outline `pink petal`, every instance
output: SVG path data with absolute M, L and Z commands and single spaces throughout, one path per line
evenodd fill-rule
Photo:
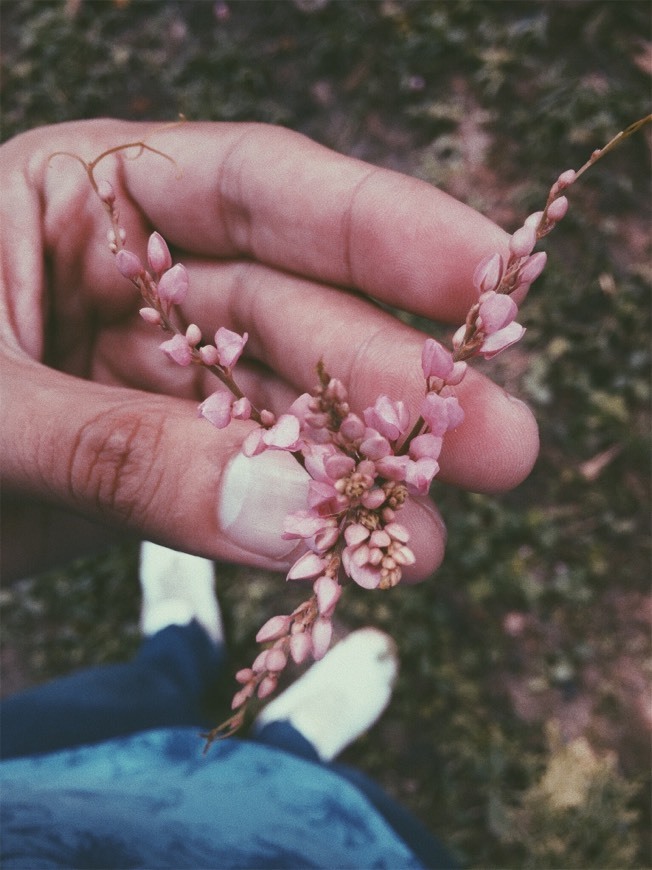
M 132 280 L 138 277 L 144 273 L 144 268 L 139 257 L 134 253 L 124 248 L 117 251 L 115 256 L 117 268 L 124 277 Z
M 409 413 L 404 402 L 393 400 L 386 396 L 380 395 L 372 408 L 365 409 L 364 418 L 367 425 L 375 429 L 390 441 L 394 441 L 405 432 L 409 424 Z
M 441 436 L 437 436 L 431 433 L 425 433 L 414 438 L 410 443 L 409 452 L 412 459 L 417 460 L 426 457 L 437 460 L 442 449 L 443 440 Z
M 179 365 L 184 366 L 190 365 L 192 358 L 192 352 L 184 336 L 177 334 L 167 341 L 160 344 L 160 349 L 172 360 Z
M 335 480 L 348 476 L 355 469 L 355 460 L 351 457 L 339 453 L 325 459 L 324 468 L 329 478 Z
M 227 427 L 231 420 L 231 411 L 233 399 L 232 395 L 224 390 L 221 390 L 214 393 L 202 402 L 199 407 L 199 415 L 205 418 L 217 428 L 222 429 Z
M 148 262 L 153 272 L 157 274 L 161 274 L 172 267 L 172 258 L 167 244 L 161 235 L 157 232 L 153 232 L 150 236 L 148 241 L 147 252 Z
M 391 522 L 384 526 L 385 533 L 386 531 L 392 539 L 404 544 L 408 542 L 410 538 L 409 530 L 404 526 L 397 522 Z
M 359 546 L 363 542 L 367 540 L 370 536 L 370 530 L 365 526 L 360 523 L 354 523 L 346 527 L 344 532 L 344 536 L 348 546 L 353 547 Z
M 330 620 L 324 617 L 319 617 L 313 625 L 311 635 L 313 650 L 313 655 L 316 660 L 321 659 L 327 652 L 331 642 L 332 636 L 332 624 Z
M 375 510 L 381 506 L 387 499 L 387 494 L 380 487 L 375 487 L 364 494 L 361 499 L 361 502 L 364 507 L 370 510 Z
M 276 690 L 278 683 L 278 677 L 275 675 L 268 675 L 262 679 L 258 687 L 257 693 L 258 699 L 263 699 L 271 694 Z
M 452 355 L 444 346 L 432 338 L 428 338 L 423 347 L 421 360 L 423 373 L 425 378 L 436 377 L 445 381 L 451 373 L 454 365 Z
M 271 428 L 265 431 L 263 435 L 263 440 L 267 446 L 279 449 L 286 449 L 290 450 L 295 449 L 298 444 L 300 433 L 300 422 L 297 417 L 291 414 L 282 414 Z
M 392 455 L 379 459 L 376 463 L 377 472 L 383 477 L 389 480 L 398 481 L 404 480 L 407 468 L 410 461 L 409 457 L 404 455 L 400 456 L 394 456 Z
M 308 538 L 312 537 L 322 530 L 328 522 L 325 518 L 307 511 L 297 511 L 285 517 L 283 525 L 284 531 L 282 537 L 287 540 L 298 538 Z
M 365 427 L 364 422 L 356 415 L 351 413 L 343 420 L 339 431 L 343 438 L 351 441 L 355 441 L 363 436 Z
M 518 313 L 518 309 L 516 304 L 511 297 L 505 294 L 500 294 L 492 293 L 480 306 L 479 311 L 479 315 L 482 321 L 482 329 L 485 335 L 490 335 L 496 332 L 512 322 Z
M 360 451 L 363 455 L 372 460 L 376 460 L 389 455 L 392 451 L 389 441 L 373 428 L 366 428 L 365 436 L 360 445 Z
M 520 340 L 525 332 L 525 328 L 515 322 L 513 322 L 502 329 L 486 338 L 481 346 L 480 353 L 485 359 L 489 359 Z
M 232 416 L 234 419 L 247 420 L 251 418 L 252 410 L 252 405 L 249 399 L 245 397 L 242 397 L 234 402 L 232 408 Z
M 159 298 L 168 308 L 172 305 L 181 304 L 184 300 L 188 291 L 189 281 L 187 272 L 185 268 L 182 264 L 177 264 L 163 274 L 159 280 L 157 289 Z
M 235 365 L 241 354 L 248 338 L 247 332 L 241 335 L 224 327 L 220 327 L 215 334 L 215 345 L 218 351 L 220 364 L 226 369 L 230 369 Z
M 307 552 L 298 559 L 291 568 L 287 576 L 287 580 L 298 580 L 312 578 L 323 572 L 326 566 L 326 562 L 316 554 L 311 552 Z
M 349 576 L 361 587 L 367 589 L 374 589 L 379 586 L 381 577 L 379 568 L 368 565 L 361 566 L 351 563 L 350 567 Z
M 266 668 L 270 671 L 279 672 L 283 670 L 287 663 L 287 655 L 280 649 L 276 648 L 268 649 L 268 653 L 266 659 Z
M 439 465 L 437 461 L 428 457 L 423 457 L 412 463 L 408 469 L 406 475 L 405 482 L 411 494 L 420 495 L 426 495 L 435 476 L 439 470 Z
M 500 282 L 503 272 L 503 262 L 501 256 L 497 253 L 483 258 L 478 265 L 475 270 L 473 278 L 473 283 L 479 294 L 489 291 L 494 291 Z
M 252 457 L 261 453 L 267 448 L 263 440 L 263 430 L 260 428 L 256 428 L 249 433 L 245 438 L 242 445 L 242 453 L 248 457 Z
M 331 577 L 326 575 L 321 575 L 315 582 L 313 587 L 317 597 L 317 602 L 320 615 L 330 617 L 343 591 L 339 583 Z
M 302 632 L 291 635 L 289 645 L 291 657 L 296 664 L 302 664 L 312 652 L 312 642 L 310 636 L 307 632 Z
M 271 618 L 261 627 L 256 636 L 257 643 L 263 643 L 279 639 L 287 634 L 292 622 L 292 617 L 283 615 L 278 615 Z
M 512 254 L 516 257 L 524 257 L 529 255 L 532 251 L 537 241 L 536 235 L 536 231 L 531 225 L 522 225 L 511 237 L 509 243 L 509 247 Z

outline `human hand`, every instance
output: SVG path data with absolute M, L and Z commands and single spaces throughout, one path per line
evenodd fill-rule
M 150 230 L 158 229 L 190 272 L 190 291 L 180 314 L 208 334 L 219 326 L 250 334 L 245 357 L 238 363 L 238 381 L 257 405 L 282 413 L 298 393 L 313 388 L 317 360 L 347 385 L 353 410 L 362 410 L 382 392 L 418 407 L 424 388 L 419 362 L 424 335 L 392 317 L 371 300 L 454 324 L 461 322 L 474 299 L 472 273 L 482 256 L 506 248 L 507 235 L 482 216 L 422 182 L 338 155 L 290 131 L 259 125 L 198 123 L 164 130 L 151 125 L 102 120 L 38 129 L 8 142 L 0 151 L 3 196 L 2 353 L 3 424 L 0 429 L 5 527 L 5 575 L 25 573 L 103 538 L 107 529 L 122 530 L 203 556 L 281 569 L 293 561 L 281 534 L 283 516 L 301 506 L 306 487 L 305 474 L 289 455 L 269 452 L 248 460 L 236 456 L 252 422 L 236 422 L 219 431 L 197 418 L 196 404 L 215 388 L 203 368 L 179 369 L 159 354 L 160 334 L 142 322 L 134 287 L 117 272 L 106 241 L 107 218 L 77 161 L 53 153 L 67 151 L 89 161 L 108 148 L 143 139 L 173 159 L 174 164 L 153 153 L 120 153 L 102 162 L 96 174 L 113 184 L 130 249 L 143 255 Z M 499 491 L 515 485 L 529 472 L 537 452 L 536 426 L 529 410 L 477 372 L 470 371 L 456 390 L 465 412 L 464 424 L 446 436 L 439 478 L 476 491 Z M 438 566 L 443 554 L 445 532 L 433 505 L 413 498 L 401 514 L 417 558 L 411 579 L 424 579 Z

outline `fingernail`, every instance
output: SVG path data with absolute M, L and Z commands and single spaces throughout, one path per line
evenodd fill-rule
M 270 450 L 250 458 L 240 453 L 230 462 L 224 473 L 218 505 L 218 519 L 224 534 L 235 544 L 254 553 L 274 559 L 282 560 L 297 548 L 297 540 L 287 541 L 282 538 L 284 519 L 288 513 L 305 508 L 309 478 L 307 473 L 289 453 Z

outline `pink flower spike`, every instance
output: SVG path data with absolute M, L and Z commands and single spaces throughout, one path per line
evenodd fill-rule
M 190 365 L 192 358 L 192 352 L 184 336 L 177 334 L 167 341 L 163 342 L 159 347 L 169 358 L 179 365 L 184 366 Z
M 271 618 L 261 627 L 256 636 L 256 643 L 263 643 L 279 639 L 288 633 L 292 620 L 291 616 L 282 615 L 278 615 Z
M 269 447 L 285 450 L 294 450 L 298 445 L 300 434 L 300 422 L 294 415 L 288 414 L 282 414 L 274 425 L 269 429 L 264 432 L 262 438 L 264 443 Z
M 296 664 L 300 664 L 304 662 L 312 652 L 312 642 L 309 633 L 303 631 L 298 633 L 291 635 L 289 643 L 289 649 L 291 657 Z
M 319 617 L 313 625 L 311 635 L 313 650 L 313 655 L 316 661 L 320 659 L 327 653 L 332 637 L 332 624 L 330 620 L 325 617 Z
M 510 239 L 509 246 L 511 253 L 516 257 L 524 257 L 529 255 L 532 251 L 537 241 L 536 234 L 536 230 L 530 226 L 523 225 L 514 233 Z
M 159 298 L 168 310 L 173 305 L 181 304 L 184 300 L 188 291 L 189 281 L 187 272 L 184 266 L 179 263 L 174 266 L 163 274 L 159 280 L 157 289 Z
M 315 582 L 313 588 L 317 597 L 318 610 L 321 616 L 330 617 L 332 614 L 343 590 L 339 583 L 331 577 L 326 575 L 321 575 Z
M 326 566 L 326 561 L 313 552 L 307 552 L 298 559 L 291 568 L 287 576 L 287 580 L 297 580 L 310 579 L 318 575 L 323 572 Z
M 147 323 L 153 326 L 157 326 L 161 324 L 161 316 L 159 312 L 155 309 L 150 307 L 145 307 L 140 309 L 139 313 L 143 320 Z
M 481 346 L 480 353 L 485 359 L 490 359 L 499 353 L 503 350 L 519 341 L 526 331 L 521 325 L 514 321 L 502 329 L 494 333 L 486 338 Z
M 133 280 L 144 274 L 144 268 L 138 256 L 134 253 L 124 248 L 118 250 L 115 256 L 117 268 L 124 277 L 130 280 Z
M 219 390 L 200 403 L 198 411 L 200 416 L 205 418 L 218 429 L 226 428 L 230 423 L 232 418 L 231 411 L 233 399 L 232 395 L 224 390 Z
M 172 265 L 172 258 L 167 244 L 161 235 L 157 232 L 153 232 L 149 237 L 147 249 L 147 255 L 149 266 L 155 274 L 161 274 L 169 269 Z
M 558 222 L 564 217 L 568 210 L 569 204 L 568 199 L 564 196 L 559 196 L 548 206 L 547 213 L 548 218 L 554 222 Z
M 482 259 L 476 268 L 473 277 L 473 284 L 479 294 L 489 291 L 495 290 L 499 284 L 502 277 L 504 267 L 502 258 L 498 253 L 488 256 Z
M 241 355 L 248 338 L 248 333 L 245 332 L 242 336 L 224 327 L 220 327 L 215 334 L 215 345 L 218 351 L 220 364 L 226 369 L 231 370 Z
M 425 378 L 436 377 L 446 381 L 453 370 L 454 363 L 453 362 L 452 354 L 437 341 L 429 337 L 423 345 L 421 360 L 423 373 Z
M 518 312 L 518 308 L 516 304 L 510 296 L 503 294 L 492 293 L 480 306 L 479 311 L 479 315 L 482 321 L 482 329 L 485 335 L 490 335 L 496 332 L 514 320 Z

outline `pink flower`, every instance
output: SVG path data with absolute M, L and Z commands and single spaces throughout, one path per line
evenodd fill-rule
M 252 405 L 249 399 L 245 397 L 243 397 L 234 401 L 231 412 L 233 419 L 246 420 L 251 419 L 252 409 Z
M 437 436 L 431 433 L 426 433 L 416 437 L 410 442 L 409 453 L 412 459 L 416 460 L 427 457 L 435 460 L 439 458 L 443 442 L 442 436 Z
M 409 462 L 411 461 L 408 456 L 402 455 L 399 456 L 391 455 L 379 459 L 376 463 L 376 468 L 379 474 L 387 480 L 400 481 L 404 480 Z
M 395 441 L 406 431 L 409 424 L 409 413 L 404 402 L 400 400 L 393 400 L 386 396 L 382 395 L 376 401 L 374 406 L 366 409 L 363 416 L 367 425 L 373 428 L 390 441 Z
M 452 372 L 454 364 L 452 354 L 438 342 L 432 338 L 428 338 L 423 347 L 421 360 L 423 373 L 425 378 L 436 377 L 446 381 L 448 377 Z
M 475 270 L 473 278 L 473 283 L 479 294 L 489 291 L 494 291 L 499 284 L 502 277 L 504 267 L 502 257 L 497 253 L 483 258 L 478 265 Z
M 199 407 L 199 415 L 205 418 L 217 428 L 222 429 L 228 426 L 232 418 L 232 407 L 233 399 L 232 395 L 224 390 L 218 390 L 202 402 Z
M 421 407 L 421 415 L 427 424 L 432 435 L 441 436 L 450 429 L 456 428 L 462 421 L 465 416 L 456 396 L 445 396 L 432 392 L 425 397 Z
M 282 537 L 287 540 L 311 538 L 327 528 L 331 526 L 331 520 L 308 511 L 297 511 L 286 516 L 283 525 L 284 530 Z
M 192 358 L 192 352 L 184 336 L 178 334 L 159 345 L 160 349 L 172 360 L 179 365 L 184 366 L 190 365 Z
M 416 495 L 426 495 L 434 478 L 439 470 L 439 463 L 434 459 L 426 456 L 414 461 L 411 460 L 407 468 L 404 480 L 410 493 Z
M 161 316 L 159 312 L 155 309 L 150 307 L 144 307 L 138 311 L 140 315 L 146 323 L 151 324 L 149 325 L 157 326 L 161 324 Z
M 537 241 L 535 228 L 530 225 L 523 224 L 511 237 L 509 243 L 509 247 L 512 254 L 516 257 L 524 257 L 530 255 Z
M 292 621 L 291 616 L 281 615 L 271 617 L 261 628 L 256 635 L 256 642 L 263 643 L 276 640 L 287 635 Z
M 291 635 L 289 644 L 290 654 L 293 660 L 296 664 L 300 664 L 304 662 L 312 652 L 312 641 L 309 633 L 302 631 Z
M 291 568 L 287 576 L 287 580 L 295 580 L 310 579 L 322 573 L 326 567 L 326 561 L 313 552 L 307 552 L 298 559 Z
M 299 444 L 300 430 L 300 422 L 293 414 L 282 414 L 272 427 L 264 431 L 262 435 L 262 439 L 265 445 L 272 448 L 284 450 L 296 450 Z
M 184 266 L 179 263 L 164 273 L 159 280 L 157 290 L 160 301 L 168 311 L 172 305 L 180 304 L 185 300 L 189 285 L 188 273 Z
M 513 322 L 498 331 L 486 337 L 480 349 L 480 354 L 486 359 L 490 359 L 508 347 L 514 344 L 521 339 L 525 332 L 525 328 L 516 322 Z
M 155 274 L 161 274 L 172 267 L 172 258 L 167 244 L 161 235 L 157 232 L 153 232 L 149 237 L 147 249 L 147 255 L 149 266 Z
M 245 332 L 242 336 L 221 326 L 215 334 L 215 345 L 218 352 L 220 365 L 226 369 L 231 370 L 241 355 L 248 338 L 248 333 Z
M 132 280 L 144 274 L 144 268 L 138 256 L 134 253 L 122 247 L 115 255 L 117 268 L 125 278 Z
M 498 294 L 494 292 L 487 295 L 480 305 L 479 313 L 482 323 L 482 329 L 485 335 L 490 335 L 496 332 L 514 320 L 518 312 L 518 308 L 516 304 L 509 295 L 502 294 Z
M 391 454 L 392 450 L 391 446 L 388 440 L 373 428 L 367 427 L 365 431 L 364 437 L 360 444 L 360 452 L 366 457 L 374 461 Z
M 315 620 L 312 629 L 311 636 L 313 651 L 313 657 L 317 660 L 321 659 L 327 652 L 331 642 L 332 636 L 332 624 L 329 618 L 321 616 Z
M 330 618 L 341 595 L 343 590 L 339 583 L 333 578 L 327 575 L 323 575 L 318 577 L 313 586 L 317 599 L 318 608 L 320 615 L 325 617 Z

